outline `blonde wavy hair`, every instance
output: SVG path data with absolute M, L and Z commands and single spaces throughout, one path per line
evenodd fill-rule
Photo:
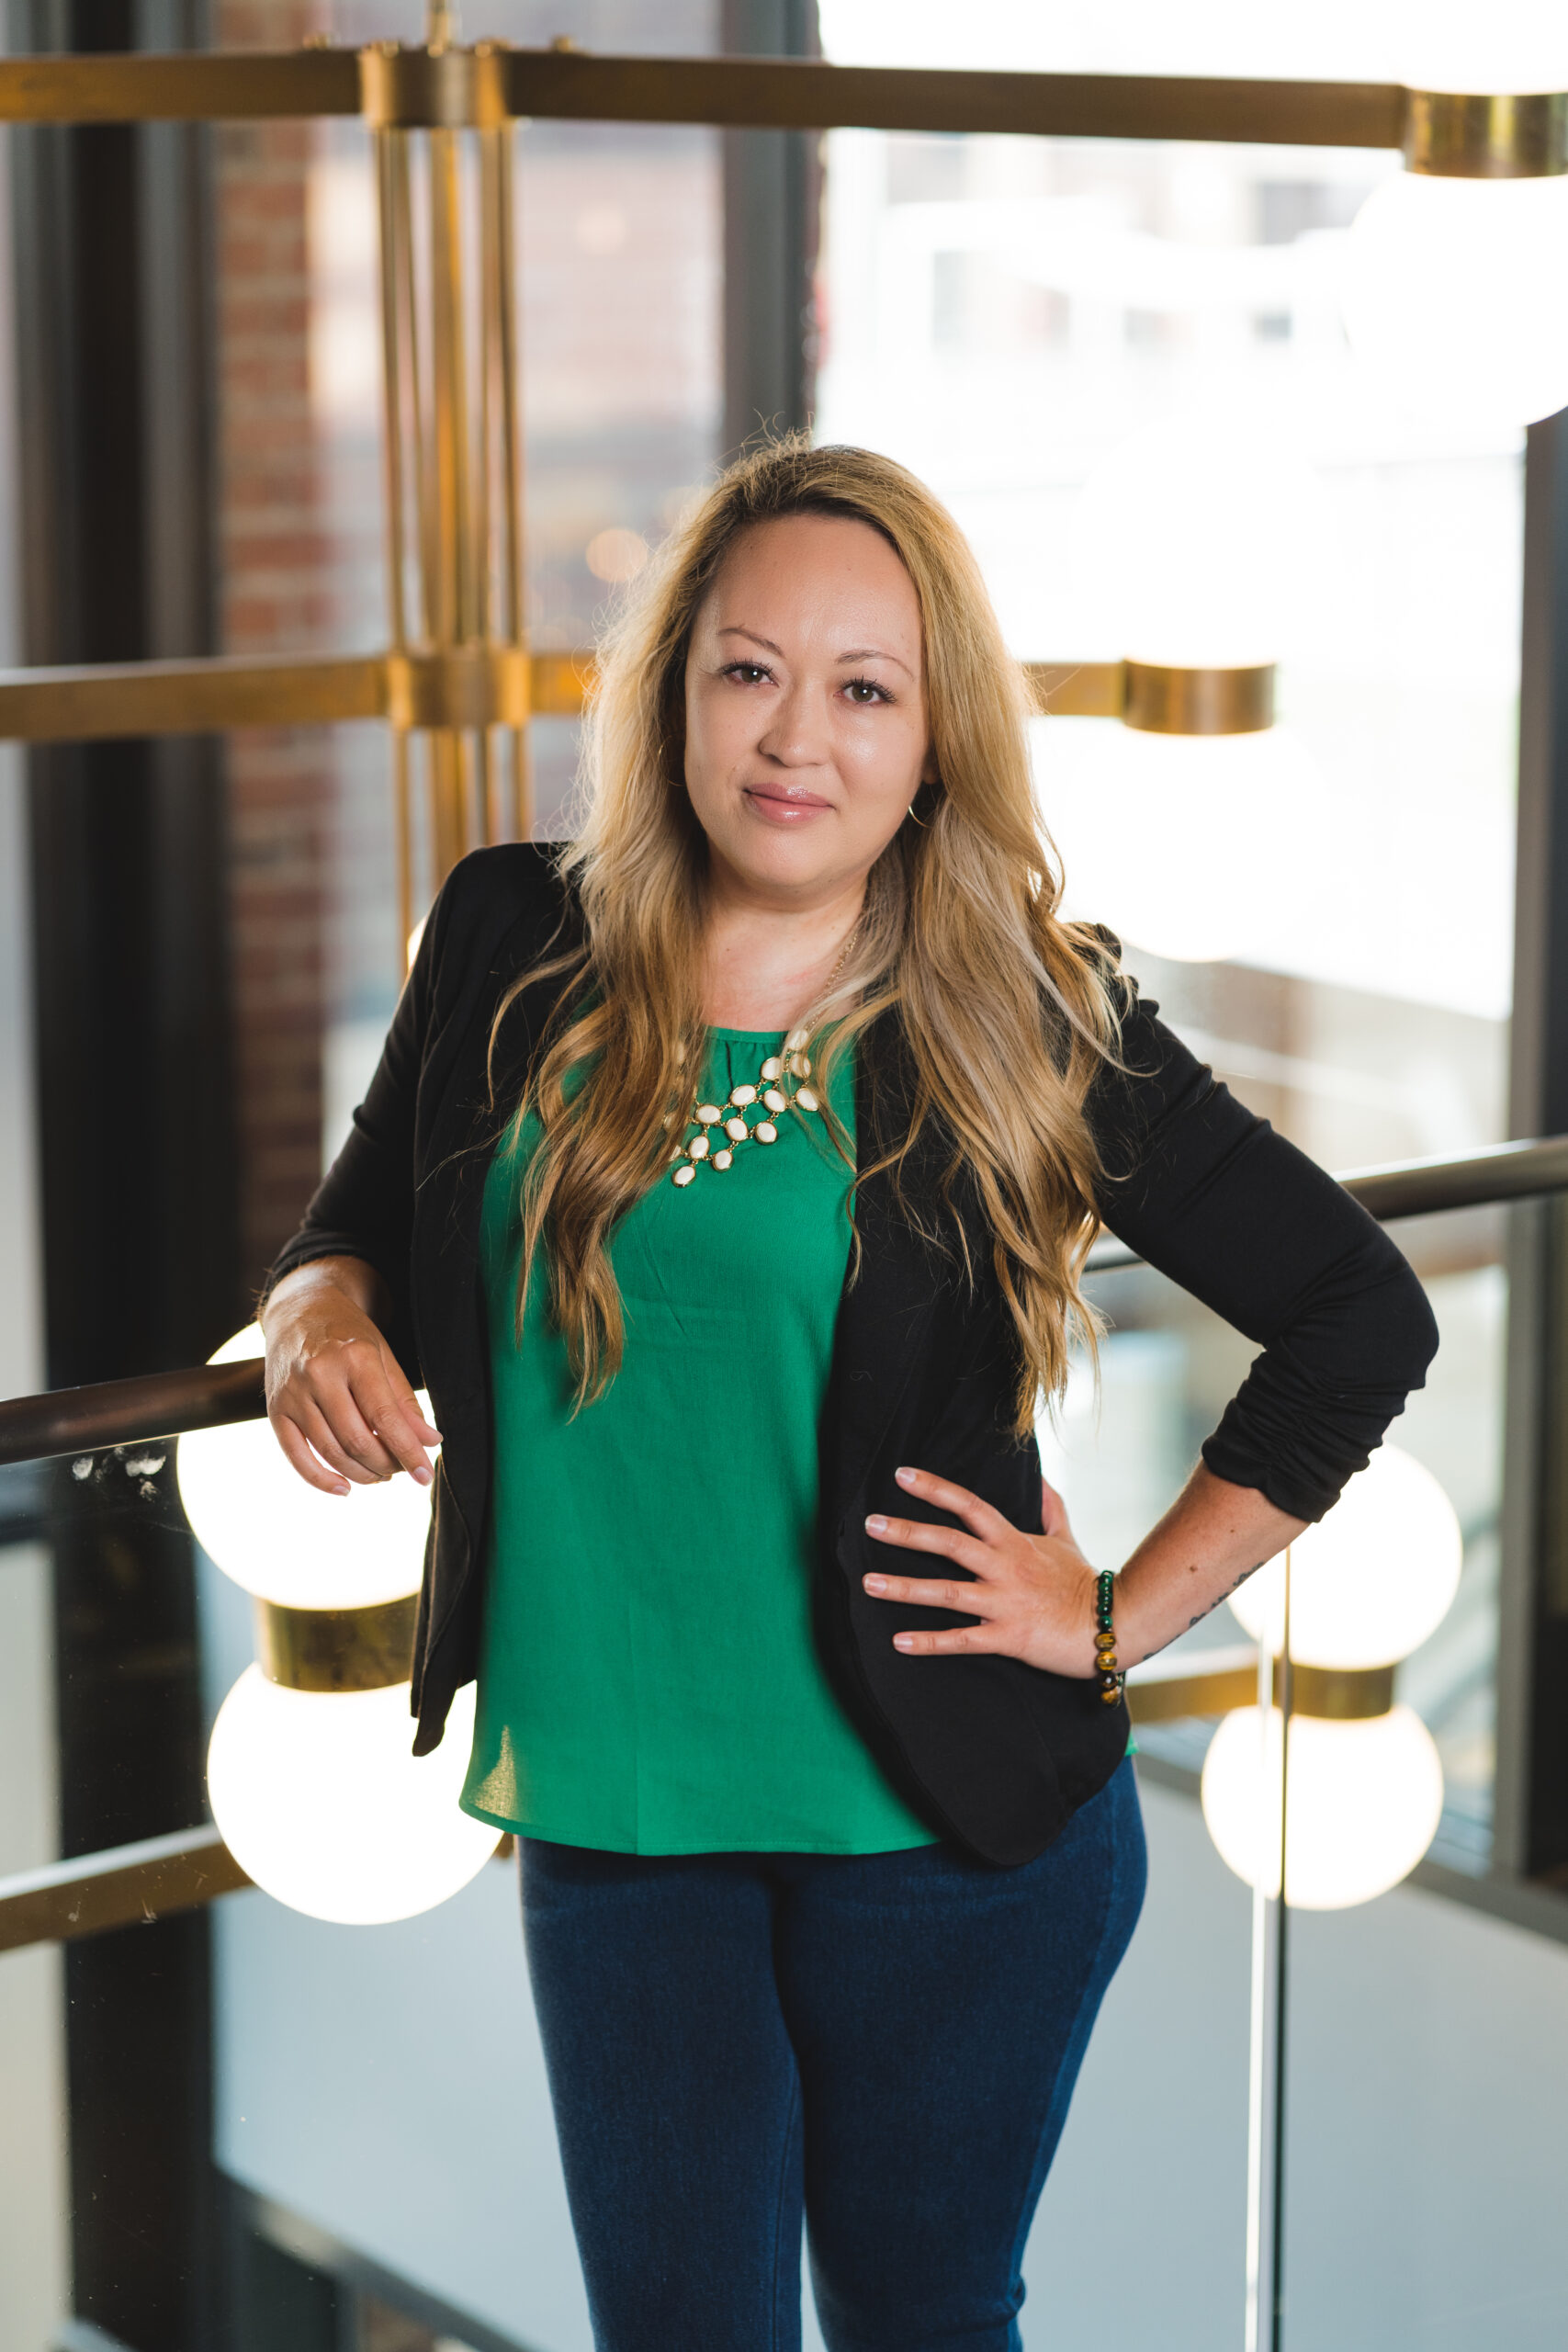
M 1093 1341 L 1094 1319 L 1079 1286 L 1097 1224 L 1092 1191 L 1100 1164 L 1083 1105 L 1095 1073 L 1116 1049 L 1119 1005 L 1113 964 L 1100 935 L 1059 919 L 1060 868 L 1033 802 L 1026 732 L 1032 705 L 1021 670 L 1008 653 L 972 550 L 950 515 L 924 485 L 891 458 L 852 447 L 813 447 L 798 436 L 749 453 L 724 473 L 646 568 L 603 645 L 581 771 L 582 824 L 561 863 L 583 914 L 581 943 L 549 955 L 515 982 L 498 1012 L 491 1044 L 521 991 L 565 976 L 509 1127 L 513 1138 L 531 1112 L 542 1131 L 524 1181 L 518 1330 L 536 1251 L 547 1252 L 551 1317 L 566 1337 L 580 1407 L 603 1395 L 622 1362 L 625 1324 L 607 1244 L 618 1219 L 660 1179 L 695 1102 L 705 1023 L 701 989 L 705 842 L 683 785 L 685 670 L 694 621 L 729 549 L 749 527 L 802 514 L 840 515 L 870 524 L 895 548 L 914 583 L 922 622 L 928 719 L 937 774 L 872 870 L 851 956 L 805 1022 L 822 1077 L 855 1046 L 873 1057 L 895 1018 L 901 1023 L 914 1082 L 908 1125 L 857 1181 L 887 1171 L 905 1214 L 919 1218 L 899 1177 L 918 1140 L 936 1141 L 945 1215 L 935 1241 L 967 1256 L 954 1188 L 973 1188 L 992 1238 L 992 1263 L 1017 1336 L 1017 1432 L 1030 1428 L 1041 1391 L 1060 1392 L 1075 1334 Z

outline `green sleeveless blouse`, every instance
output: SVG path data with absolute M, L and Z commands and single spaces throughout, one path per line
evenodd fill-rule
M 819 1115 L 784 1114 L 774 1144 L 744 1143 L 726 1170 L 704 1165 L 682 1189 L 661 1180 L 616 1227 L 610 1248 L 626 1320 L 624 1362 L 605 1397 L 575 1414 L 564 1342 L 549 1322 L 545 1270 L 536 1262 L 520 1342 L 513 1316 L 521 1246 L 519 1188 L 537 1127 L 493 1157 L 484 1193 L 481 1259 L 490 1334 L 495 1447 L 484 1628 L 473 1751 L 462 1803 L 471 1815 L 527 1836 L 614 1851 L 651 1854 L 741 1850 L 866 1853 L 934 1843 L 934 1835 L 887 1781 L 830 1690 L 815 1651 L 810 1618 L 818 1497 L 818 1434 L 851 1238 L 850 1173 Z M 703 1089 L 719 1103 L 783 1046 L 783 1033 L 710 1031 Z M 833 1109 L 853 1144 L 853 1074 L 848 1057 L 834 1078 Z

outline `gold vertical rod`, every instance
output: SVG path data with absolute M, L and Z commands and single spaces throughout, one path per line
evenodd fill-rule
M 434 852 L 437 887 L 464 854 L 462 815 L 462 777 L 459 737 L 454 729 L 441 728 L 431 730 L 429 755 L 433 778 L 434 825 Z
M 420 631 L 427 642 L 434 633 L 431 598 L 435 568 L 435 534 L 428 453 L 428 420 L 423 377 L 415 251 L 412 226 L 410 137 L 394 135 L 396 141 L 391 152 L 396 253 L 400 281 L 399 305 L 406 343 L 410 447 L 412 458 L 414 512 L 419 534 Z
M 396 174 L 392 147 L 406 135 L 387 128 L 374 133 L 378 172 L 384 401 L 384 466 L 389 621 L 392 645 L 400 650 L 406 645 L 403 444 L 405 429 L 401 361 L 402 328 L 399 293 L 398 221 L 395 197 Z
M 391 644 L 400 650 L 407 645 L 405 517 L 406 444 L 410 410 L 403 365 L 406 333 L 412 322 L 405 318 L 400 297 L 405 277 L 398 239 L 408 224 L 407 207 L 399 203 L 400 147 L 406 146 L 406 134 L 385 127 L 375 133 L 378 177 L 384 391 L 383 424 L 389 611 Z M 400 956 L 406 963 L 407 943 L 412 931 L 413 857 L 407 734 L 400 726 L 392 729 L 392 765 Z M 406 154 L 401 175 L 406 189 Z
M 418 262 L 414 237 L 411 136 L 404 134 L 391 149 L 394 238 L 406 373 L 408 451 L 412 463 L 412 510 L 417 534 L 418 623 L 421 640 L 428 647 L 434 636 L 434 600 L 439 564 L 431 449 L 432 419 L 424 383 L 423 356 L 429 342 L 421 333 Z M 421 764 L 429 861 L 437 881 L 447 868 L 443 860 L 438 763 L 433 747 Z M 405 741 L 400 772 L 409 798 L 410 909 L 412 913 L 412 792 L 411 748 Z
M 500 299 L 496 131 L 478 132 L 479 335 L 477 361 L 478 412 L 471 474 L 472 505 L 469 534 L 477 634 L 488 643 L 495 640 L 491 484 L 498 404 Z M 491 731 L 481 728 L 475 742 L 478 766 L 476 798 L 480 841 L 490 842 L 502 839 Z
M 406 967 L 413 925 L 412 865 L 413 861 L 412 794 L 410 788 L 409 739 L 406 729 L 394 726 L 391 731 L 392 763 L 399 922 L 399 952 Z
M 509 124 L 491 134 L 495 141 L 496 216 L 495 230 L 498 307 L 497 331 L 502 497 L 501 502 L 502 627 L 508 643 L 522 644 L 525 636 L 524 482 L 516 288 L 514 130 Z M 511 730 L 512 773 L 512 828 L 515 838 L 527 841 L 532 835 L 535 817 L 530 729 L 526 725 Z
M 434 578 L 432 584 L 433 638 L 438 650 L 460 645 L 469 634 L 468 583 L 466 373 L 463 345 L 464 317 L 457 133 L 437 129 L 429 134 L 434 426 Z M 460 731 L 446 727 L 435 731 L 431 744 L 435 775 L 436 882 L 440 882 L 468 847 L 469 762 Z

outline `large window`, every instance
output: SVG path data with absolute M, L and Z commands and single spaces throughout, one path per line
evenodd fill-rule
M 819 435 L 871 443 L 904 459 L 947 499 L 976 547 L 1012 649 L 1026 660 L 1120 659 L 1155 589 L 1180 607 L 1184 547 L 1139 541 L 1139 484 L 1192 467 L 1184 526 L 1194 582 L 1205 571 L 1214 498 L 1273 500 L 1280 723 L 1272 737 L 1193 744 L 1135 736 L 1111 720 L 1044 717 L 1035 727 L 1038 796 L 1066 865 L 1068 910 L 1116 927 L 1145 993 L 1247 1102 L 1332 1170 L 1474 1148 L 1506 1133 L 1522 526 L 1522 436 L 1458 435 L 1403 413 L 1351 359 L 1337 305 L 1349 221 L 1396 157 L 1347 151 L 836 132 L 828 140 Z M 1461 1603 L 1404 1680 L 1440 1742 L 1449 1792 L 1440 1853 L 1478 1869 L 1488 1852 L 1505 1285 L 1497 1220 L 1483 1216 L 1403 1236 L 1427 1282 L 1445 1337 L 1432 1386 L 1393 1434 L 1442 1477 L 1461 1516 L 1469 1548 Z M 1103 1409 L 1069 1400 L 1063 1475 L 1111 1557 L 1168 1500 L 1249 1352 L 1147 1274 L 1111 1283 Z M 1124 71 L 1169 69 L 1160 29 L 1005 8 L 966 12 L 962 62 L 931 11 L 905 14 L 891 58 L 885 12 L 835 0 L 823 28 L 840 60 Z M 1252 28 L 1256 59 L 1237 56 L 1234 11 L 1183 12 L 1179 72 L 1371 74 L 1388 70 L 1365 38 Z M 1205 1733 L 1148 1744 L 1200 1755 Z M 1224 1613 L 1201 1638 L 1237 1637 Z

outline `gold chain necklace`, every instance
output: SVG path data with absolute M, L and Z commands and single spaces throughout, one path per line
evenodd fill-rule
M 821 1114 L 820 1097 L 808 1082 L 813 1067 L 806 1050 L 809 1030 L 797 1026 L 785 1035 L 782 1053 L 762 1059 L 756 1082 L 733 1085 L 724 1104 L 700 1101 L 688 1125 L 694 1130 L 672 1153 L 671 1181 L 678 1189 L 690 1185 L 704 1163 L 722 1173 L 732 1166 L 736 1149 L 750 1140 L 768 1147 L 778 1140 L 778 1119 L 792 1107 L 809 1114 Z M 823 989 L 827 997 L 842 968 L 859 928 L 858 921 L 846 939 Z

